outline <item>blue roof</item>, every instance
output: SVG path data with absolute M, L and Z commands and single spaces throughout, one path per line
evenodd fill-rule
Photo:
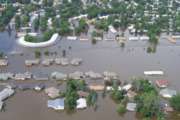
M 47 105 L 49 108 L 52 108 L 56 110 L 60 110 L 64 109 L 64 99 L 56 99 L 54 100 L 48 100 Z

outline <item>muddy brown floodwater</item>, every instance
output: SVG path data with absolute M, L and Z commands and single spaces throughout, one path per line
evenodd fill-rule
M 17 73 L 22 72 L 29 71 L 36 75 L 48 76 L 52 72 L 57 71 L 67 73 L 73 72 L 77 70 L 85 72 L 91 70 L 101 73 L 106 70 L 113 71 L 118 73 L 121 81 L 131 81 L 131 77 L 145 77 L 153 81 L 157 79 L 166 79 L 170 81 L 169 89 L 170 87 L 180 92 L 180 73 L 179 75 L 180 67 L 180 45 L 173 45 L 166 42 L 161 42 L 157 48 L 156 53 L 152 54 L 148 54 L 146 51 L 148 44 L 145 42 L 127 42 L 125 48 L 121 48 L 116 42 L 112 41 L 103 41 L 99 42 L 95 45 L 92 45 L 90 41 L 89 42 L 60 40 L 55 46 L 39 49 L 43 52 L 47 50 L 51 52 L 57 52 L 57 56 L 52 55 L 48 57 L 62 57 L 62 51 L 66 49 L 67 56 L 68 58 L 79 57 L 83 59 L 83 64 L 77 67 L 69 66 L 65 67 L 53 65 L 48 67 L 44 67 L 40 65 L 35 67 L 29 68 L 25 67 L 24 62 L 25 59 L 34 59 L 34 49 L 23 48 L 15 44 L 14 40 L 5 37 L 5 33 L 0 35 L 0 39 L 2 44 L 0 44 L 0 49 L 7 52 L 7 53 L 11 52 L 11 49 L 25 53 L 23 56 L 17 55 L 12 55 L 8 54 L 9 62 L 9 66 L 6 68 L 0 68 L 1 72 L 12 72 Z M 40 93 L 36 93 L 33 91 L 17 91 L 16 94 L 9 99 L 5 101 L 6 105 L 6 112 L 0 112 L 0 120 L 137 120 L 135 113 L 131 112 L 127 112 L 124 116 L 119 116 L 116 111 L 116 104 L 108 97 L 105 98 L 99 97 L 98 102 L 98 108 L 95 112 L 92 107 L 84 110 L 77 111 L 76 113 L 70 115 L 65 112 L 57 112 L 51 109 L 48 109 L 46 103 L 48 99 L 44 92 Z M 147 70 L 163 70 L 166 74 L 163 76 L 156 76 L 152 77 L 144 76 L 143 72 Z M 169 120 L 180 120 L 180 116 L 176 113 L 175 113 L 170 116 Z M 97 83 L 103 83 L 102 79 L 97 81 L 90 81 Z M 71 46 L 71 50 L 68 50 L 69 46 Z M 51 84 L 50 80 L 47 84 L 50 85 Z
M 95 112 L 93 108 L 89 108 L 84 110 L 80 110 L 76 111 L 76 113 L 69 114 L 65 112 L 62 111 L 58 112 L 51 109 L 48 109 L 46 105 L 48 100 L 47 96 L 43 93 L 36 93 L 33 91 L 26 91 L 22 92 L 18 91 L 15 96 L 14 96 L 6 101 L 7 106 L 6 104 L 5 112 L 1 112 L 0 115 L 0 120 L 137 120 L 134 118 L 134 114 L 135 113 L 131 112 L 128 113 L 123 116 L 119 116 L 116 111 L 116 104 L 108 97 L 105 98 L 99 97 L 98 102 L 98 107 L 96 111 Z

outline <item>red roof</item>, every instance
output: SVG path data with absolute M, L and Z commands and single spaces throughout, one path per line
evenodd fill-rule
M 159 87 L 168 87 L 166 86 L 170 83 L 166 80 L 156 80 L 156 85 Z

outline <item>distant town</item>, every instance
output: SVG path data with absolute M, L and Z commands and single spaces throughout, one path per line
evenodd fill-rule
M 90 120 L 94 119 L 103 120 L 180 120 L 180 101 L 179 74 L 180 66 L 179 62 L 180 58 L 180 0 L 0 0 L 0 111 L 0 119 L 5 120 L 33 120 L 47 120 L 51 119 L 56 120 L 60 118 L 64 120 Z M 18 114 L 22 112 L 26 114 Z

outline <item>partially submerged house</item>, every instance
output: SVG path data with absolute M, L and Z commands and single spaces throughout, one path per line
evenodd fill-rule
M 0 59 L 0 66 L 8 66 L 8 60 L 4 59 Z
M 6 99 L 12 95 L 13 95 L 15 91 L 13 89 L 9 88 L 7 88 L 3 89 L 0 93 L 0 101 L 2 101 Z
M 138 41 L 139 39 L 139 37 L 129 37 L 129 39 L 127 40 L 132 41 Z
M 75 72 L 69 74 L 69 78 L 77 80 L 84 78 L 84 73 L 79 71 L 75 71 Z
M 132 84 L 127 84 L 123 86 L 122 89 L 127 91 L 131 89 L 132 88 Z
M 91 79 L 101 79 L 102 77 L 103 76 L 99 73 L 96 73 L 92 71 L 89 71 L 85 73 L 86 77 L 89 77 Z
M 58 89 L 54 87 L 50 87 L 45 89 L 45 93 L 51 98 L 57 98 L 59 95 L 59 91 L 60 93 L 59 89 Z
M 111 25 L 108 27 L 109 29 L 107 33 L 107 34 L 104 35 L 104 39 L 108 41 L 115 40 L 117 35 L 118 35 L 118 33 L 115 28 Z
M 79 91 L 77 92 L 78 96 L 83 97 L 83 98 L 88 97 L 89 93 L 84 91 Z
M 25 60 L 25 65 L 29 67 L 34 65 L 38 65 L 40 62 L 40 60 L 39 59 L 35 59 L 33 60 Z
M 70 65 L 69 64 L 69 60 L 66 58 L 61 58 L 60 62 L 61 60 L 61 65 L 64 66 Z
M 0 111 L 3 109 L 4 103 L 5 102 L 0 101 Z
M 136 109 L 137 104 L 135 103 L 127 103 L 126 109 L 129 111 L 135 111 Z
M 176 95 L 178 93 L 176 91 L 171 89 L 165 88 L 166 89 L 162 89 L 159 93 L 161 96 L 166 98 L 170 98 Z
M 13 78 L 14 74 L 12 73 L 0 73 L 0 80 L 5 81 Z
M 78 39 L 77 36 L 69 36 L 68 35 L 67 40 L 71 40 L 74 41 Z
M 82 63 L 82 59 L 80 58 L 76 58 L 72 59 L 70 63 L 71 63 L 71 65 L 77 66 L 81 64 Z
M 85 98 L 79 98 L 76 102 L 77 104 L 76 108 L 79 109 L 83 109 L 87 108 L 87 103 Z
M 33 75 L 31 74 L 33 73 L 27 72 L 23 73 L 19 73 L 15 74 L 14 79 L 17 80 L 27 80 L 32 79 Z
M 51 78 L 55 80 L 67 80 L 68 75 L 60 72 L 54 72 L 51 74 Z
M 65 106 L 64 108 L 64 99 L 57 99 L 53 100 L 48 100 L 47 104 L 48 108 L 51 108 L 55 110 L 64 110 Z
M 158 87 L 160 88 L 164 88 L 168 86 L 169 82 L 166 80 L 156 80 L 155 82 Z
M 53 64 L 54 60 L 55 59 L 50 59 L 52 58 L 48 59 L 44 59 L 42 62 L 43 67 L 44 66 L 48 66 L 52 64 Z
M 102 74 L 104 75 L 104 79 L 107 80 L 114 79 L 118 79 L 118 77 L 117 73 L 108 71 L 106 71 Z
M 103 85 L 90 85 L 88 86 L 90 90 L 99 91 L 103 91 L 105 88 L 105 86 Z
M 39 91 L 43 90 L 46 86 L 44 85 L 46 84 L 41 84 L 43 83 L 39 84 L 38 84 L 34 86 L 34 90 Z
M 69 65 L 69 60 L 66 58 L 57 58 L 53 61 L 55 61 L 55 64 L 65 66 Z

